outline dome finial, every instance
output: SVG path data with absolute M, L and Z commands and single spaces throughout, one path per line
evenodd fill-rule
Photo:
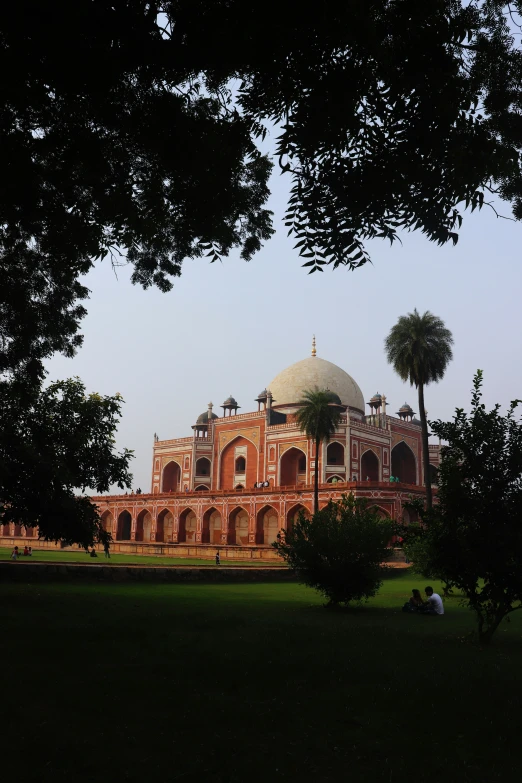
M 313 336 L 312 343 L 312 347 L 311 356 L 314 357 L 316 356 L 316 344 L 315 333 Z

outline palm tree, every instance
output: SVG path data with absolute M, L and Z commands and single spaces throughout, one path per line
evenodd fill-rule
M 419 409 L 422 431 L 423 463 L 426 488 L 426 499 L 428 511 L 432 506 L 432 494 L 430 472 L 428 441 L 428 431 L 424 401 L 424 386 L 432 382 L 437 382 L 442 379 L 448 364 L 453 356 L 452 351 L 453 337 L 442 320 L 427 310 L 422 316 L 415 308 L 413 313 L 401 316 L 391 330 L 385 341 L 385 349 L 388 361 L 403 381 L 408 381 L 417 388 Z
M 314 481 L 314 515 L 319 509 L 319 454 L 320 446 L 323 441 L 327 443 L 335 432 L 344 409 L 338 395 L 328 390 L 320 390 L 316 387 L 316 389 L 303 391 L 303 398 L 298 403 L 299 408 L 296 414 L 296 420 L 301 430 L 310 439 L 314 439 L 316 450 Z

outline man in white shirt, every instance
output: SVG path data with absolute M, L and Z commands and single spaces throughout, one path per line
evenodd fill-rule
M 425 591 L 427 598 L 426 607 L 423 612 L 427 614 L 438 615 L 444 615 L 444 608 L 443 603 L 441 598 L 438 594 L 434 592 L 432 586 L 426 586 Z

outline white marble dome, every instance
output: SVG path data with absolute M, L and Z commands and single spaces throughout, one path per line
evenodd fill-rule
M 273 404 L 275 408 L 290 406 L 294 405 L 302 399 L 303 392 L 316 387 L 322 390 L 327 388 L 339 396 L 343 404 L 364 413 L 365 405 L 363 395 L 358 385 L 351 376 L 335 364 L 315 356 L 311 356 L 290 366 L 277 375 L 268 387 L 273 396 Z

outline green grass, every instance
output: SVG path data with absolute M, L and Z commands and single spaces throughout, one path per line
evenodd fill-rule
M 92 558 L 81 549 L 75 551 L 49 550 L 39 549 L 33 546 L 33 553 L 31 557 L 21 555 L 19 560 L 31 562 L 66 562 L 98 564 L 108 565 L 121 564 L 165 566 L 170 565 L 214 565 L 214 559 L 190 558 L 123 554 L 111 553 L 110 559 L 105 558 L 103 550 L 98 550 L 98 558 Z M 277 560 L 268 560 L 264 561 L 252 560 L 242 560 L 226 559 L 221 557 L 221 566 L 241 566 L 264 567 L 269 566 L 284 567 L 284 562 Z M 0 561 L 10 560 L 12 548 L 2 547 L 0 551 Z M 18 547 L 22 553 L 23 548 Z
M 447 613 L 443 618 L 403 615 L 399 609 L 413 587 L 425 585 L 403 573 L 387 579 L 379 596 L 365 607 L 342 612 L 323 609 L 318 595 L 295 584 L 204 585 L 80 584 L 3 584 L 0 608 L 2 679 L 2 768 L 5 779 L 43 782 L 140 781 L 193 783 L 340 782 L 484 783 L 519 780 L 521 771 L 519 738 L 522 703 L 521 643 L 522 617 L 516 616 L 498 632 L 491 649 L 482 650 L 466 640 L 474 619 L 455 599 L 446 602 Z

